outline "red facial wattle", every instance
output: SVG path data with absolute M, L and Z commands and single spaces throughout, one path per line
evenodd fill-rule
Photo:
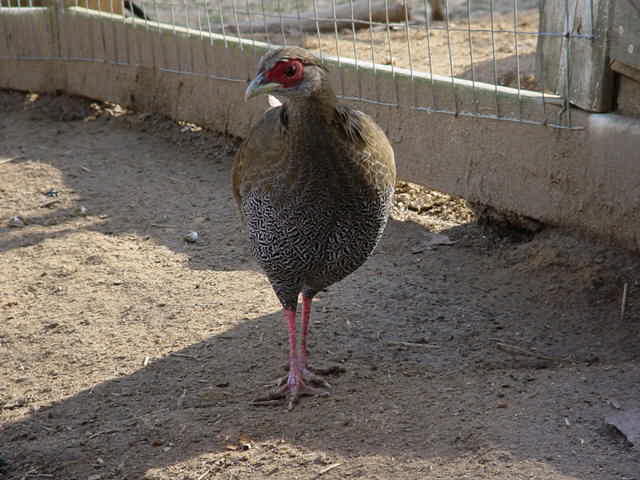
M 280 83 L 285 89 L 296 85 L 304 78 L 304 65 L 299 59 L 292 59 L 290 60 L 277 62 L 274 67 L 265 74 L 266 79 L 270 82 Z

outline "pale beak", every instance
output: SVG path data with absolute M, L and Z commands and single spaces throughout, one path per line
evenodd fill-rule
M 262 73 L 259 73 L 250 83 L 247 88 L 245 92 L 245 102 L 251 98 L 261 94 L 265 94 L 273 91 L 280 87 L 280 84 L 273 82 L 268 82 Z

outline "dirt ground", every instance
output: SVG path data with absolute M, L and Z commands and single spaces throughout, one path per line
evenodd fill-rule
M 356 30 L 341 27 L 328 33 L 303 32 L 292 28 L 265 35 L 263 25 L 265 21 L 274 21 L 274 17 L 261 17 L 262 14 L 278 15 L 280 11 L 290 19 L 301 11 L 312 13 L 314 4 L 320 10 L 330 8 L 332 3 L 328 0 L 300 1 L 288 2 L 284 0 L 274 2 L 247 0 L 246 6 L 234 9 L 237 1 L 221 1 L 227 22 L 236 17 L 241 28 L 232 23 L 227 25 L 227 33 L 234 35 L 239 31 L 242 38 L 255 39 L 276 44 L 292 44 L 311 49 L 320 54 L 356 59 L 361 62 L 369 62 L 395 66 L 429 74 L 458 77 L 482 82 L 532 90 L 550 90 L 544 83 L 544 78 L 536 79 L 536 50 L 540 26 L 538 0 L 500 0 L 486 1 L 448 0 L 449 16 L 447 21 L 430 21 L 428 3 L 421 0 L 406 1 L 411 13 L 406 22 L 393 23 L 389 29 L 382 25 Z M 212 17 L 214 31 L 217 25 L 216 9 L 204 10 L 200 13 L 194 8 L 177 5 L 174 14 L 167 8 L 170 2 L 161 0 L 159 9 L 151 10 L 154 16 L 169 23 L 178 23 L 206 29 L 203 18 Z M 252 11 L 253 15 L 243 15 L 247 11 Z M 493 16 L 490 8 L 493 3 Z
M 458 19 L 449 23 L 450 32 L 445 31 L 445 22 L 434 22 L 435 29 L 423 25 L 396 25 L 389 31 L 378 27 L 374 32 L 364 29 L 355 33 L 344 30 L 337 35 L 331 34 L 288 36 L 288 42 L 311 49 L 319 53 L 341 57 L 356 58 L 361 61 L 390 65 L 428 74 L 457 77 L 475 81 L 531 90 L 548 90 L 542 81 L 536 80 L 536 59 L 537 35 L 523 34 L 516 36 L 509 32 L 514 30 L 514 18 L 512 13 L 500 13 L 494 15 L 493 19 L 489 16 L 474 17 L 469 24 L 466 19 Z M 516 27 L 518 31 L 534 33 L 538 30 L 539 15 L 537 8 L 519 12 Z M 282 42 L 282 39 L 255 35 L 262 40 Z M 467 28 L 485 31 L 468 33 Z
M 5 478 L 12 480 L 43 479 L 350 479 L 640 479 L 640 451 L 604 423 L 607 415 L 640 406 L 640 315 L 639 256 L 548 228 L 534 235 L 488 230 L 476 224 L 464 202 L 405 183 L 399 186 L 395 216 L 375 254 L 360 270 L 316 299 L 311 336 L 312 362 L 333 369 L 331 397 L 304 399 L 292 413 L 283 406 L 259 407 L 250 403 L 266 382 L 282 374 L 288 340 L 277 300 L 248 252 L 229 188 L 229 168 L 236 142 L 192 126 L 76 99 L 1 92 L 0 101 L 0 455 Z M 621 295 L 627 284 L 626 312 L 621 319 Z M 200 233 L 195 244 L 183 239 L 190 230 Z
M 167 0 L 160 0 L 151 6 L 147 4 L 145 8 L 154 19 L 206 30 L 208 17 L 214 31 L 220 32 L 220 11 L 227 22 L 237 18 L 238 24 L 227 23 L 227 33 L 276 44 L 293 44 L 313 50 L 317 53 L 400 67 L 430 74 L 456 77 L 517 88 L 551 91 L 544 78 L 537 78 L 536 63 L 537 33 L 540 29 L 538 0 L 473 0 L 448 0 L 449 16 L 447 21 L 427 21 L 430 15 L 429 3 L 422 0 L 407 1 L 411 14 L 407 22 L 393 23 L 389 29 L 382 25 L 356 30 L 342 27 L 328 33 L 303 32 L 292 28 L 266 34 L 263 28 L 264 22 L 274 21 L 274 17 L 264 16 L 282 14 L 290 18 L 301 12 L 312 13 L 314 4 L 320 10 L 330 8 L 332 3 L 328 0 L 284 0 L 264 1 L 248 0 L 244 2 L 222 0 L 210 8 L 208 2 L 177 3 Z M 338 0 L 337 5 L 349 2 Z M 493 3 L 493 16 L 490 7 Z

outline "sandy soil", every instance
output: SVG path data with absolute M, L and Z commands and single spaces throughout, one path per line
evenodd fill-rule
M 289 29 L 280 33 L 261 34 L 264 22 L 273 19 L 262 14 L 294 17 L 301 12 L 312 12 L 314 4 L 321 10 L 332 5 L 328 0 L 307 1 L 295 0 L 239 2 L 235 0 L 219 2 L 214 9 L 203 1 L 184 4 L 161 0 L 152 5 L 141 3 L 151 16 L 166 22 L 186 25 L 207 30 L 207 14 L 214 30 L 220 32 L 218 23 L 221 17 L 227 25 L 227 33 L 277 44 L 293 44 L 314 50 L 319 53 L 357 59 L 361 61 L 392 65 L 430 74 L 459 77 L 489 83 L 540 91 L 544 87 L 541 81 L 536 81 L 535 58 L 539 26 L 538 0 L 514 0 L 472 1 L 467 13 L 467 0 L 449 0 L 449 21 L 426 21 L 430 16 L 423 0 L 407 1 L 412 15 L 407 24 L 397 22 L 388 29 L 380 25 L 355 31 L 342 28 L 330 33 L 306 33 Z M 493 17 L 489 8 L 493 2 Z M 337 4 L 349 3 L 341 0 Z
M 424 25 L 394 26 L 393 30 L 378 29 L 374 31 L 363 30 L 356 33 L 355 40 L 352 32 L 342 31 L 336 38 L 335 34 L 308 35 L 301 39 L 293 38 L 291 42 L 326 54 L 359 59 L 363 61 L 391 65 L 429 74 L 458 77 L 488 83 L 533 90 L 538 90 L 543 87 L 536 82 L 535 59 L 537 43 L 537 35 L 514 35 L 510 33 L 467 33 L 466 28 L 491 31 L 492 27 L 491 18 L 484 16 L 473 20 L 470 24 L 465 20 L 454 21 L 449 24 L 450 32 L 444 31 L 444 22 L 436 22 L 437 29 L 429 29 Z M 534 32 L 538 29 L 538 10 L 529 10 L 519 14 L 517 26 L 519 31 Z M 493 15 L 493 30 L 507 32 L 514 29 L 513 16 L 507 13 Z
M 192 26 L 206 23 L 207 18 L 215 25 L 221 23 L 233 25 L 236 20 L 241 24 L 248 22 L 254 23 L 255 31 L 259 31 L 264 19 L 268 20 L 270 15 L 279 15 L 296 17 L 315 12 L 332 11 L 333 6 L 357 4 L 357 0 L 221 0 L 214 2 L 207 0 L 135 0 L 136 4 L 140 7 L 151 17 L 162 21 Z M 537 9 L 543 0 L 448 0 L 441 2 L 446 16 L 448 7 L 448 20 L 457 21 L 489 16 L 491 13 L 517 15 L 527 10 Z M 425 23 L 432 18 L 431 11 L 431 0 L 389 0 L 387 5 L 404 4 L 410 11 L 411 20 L 421 23 Z M 79 5 L 83 5 L 85 0 L 78 0 Z
M 318 297 L 312 329 L 312 358 L 316 365 L 333 368 L 331 398 L 307 398 L 291 413 L 283 406 L 257 407 L 250 403 L 265 383 L 281 374 L 286 352 L 286 332 L 275 296 L 249 256 L 229 189 L 229 169 L 235 142 L 191 126 L 67 97 L 39 97 L 6 92 L 0 94 L 0 452 L 7 479 L 319 479 L 639 479 L 640 452 L 604 424 L 606 415 L 638 405 L 640 394 L 640 312 L 637 256 L 547 228 L 534 236 L 501 234 L 478 227 L 464 202 L 405 183 L 399 187 L 396 215 L 375 255 L 355 274 Z M 619 318 L 623 284 L 629 285 L 625 318 Z M 200 232 L 196 244 L 183 240 L 188 231 Z

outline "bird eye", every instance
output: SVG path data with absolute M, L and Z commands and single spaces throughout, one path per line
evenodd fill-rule
M 285 72 L 285 75 L 289 77 L 290 77 L 294 76 L 297 70 L 296 65 L 294 64 L 290 64 Z

